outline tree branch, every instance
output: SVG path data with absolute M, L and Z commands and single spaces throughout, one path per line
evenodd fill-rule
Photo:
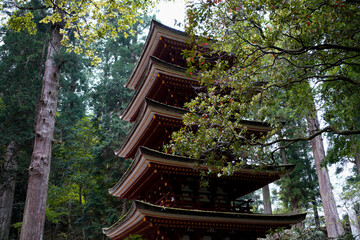
M 321 129 L 314 133 L 308 136 L 289 139 L 283 138 L 272 141 L 267 143 L 263 143 L 258 141 L 252 142 L 241 136 L 239 136 L 239 139 L 243 140 L 247 144 L 251 146 L 255 146 L 268 147 L 281 142 L 286 142 L 287 144 L 283 146 L 281 146 L 275 149 L 271 152 L 272 159 L 275 159 L 273 158 L 273 154 L 277 151 L 281 149 L 285 149 L 294 143 L 301 141 L 308 141 L 320 135 L 325 132 L 331 132 L 335 134 L 342 135 L 351 135 L 360 134 L 360 129 L 350 130 L 340 130 L 335 127 L 330 125 L 322 129 Z

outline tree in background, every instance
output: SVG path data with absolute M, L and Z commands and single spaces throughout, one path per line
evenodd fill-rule
M 360 132 L 355 115 L 360 111 L 351 112 L 352 105 L 344 105 L 344 115 L 335 108 L 328 107 L 332 102 L 325 102 L 342 92 L 345 99 L 358 94 L 359 59 L 360 55 L 358 2 L 329 0 L 321 1 L 287 1 L 267 0 L 245 1 L 215 1 L 191 2 L 188 6 L 188 16 L 187 31 L 192 37 L 194 48 L 184 53 L 190 66 L 189 74 L 199 74 L 201 82 L 207 86 L 207 90 L 187 105 L 191 112 L 184 117 L 185 128 L 173 135 L 173 152 L 199 158 L 205 158 L 207 164 L 218 166 L 218 171 L 222 174 L 228 174 L 244 164 L 271 164 L 275 162 L 274 154 L 281 149 L 286 148 L 297 141 L 309 141 L 312 146 L 325 216 L 328 236 L 336 238 L 344 233 L 337 211 L 329 180 L 329 176 L 323 162 L 325 155 L 321 134 L 329 131 L 338 136 L 356 137 Z M 261 138 L 249 135 L 243 123 L 243 119 L 268 122 L 275 129 Z M 297 128 L 294 135 L 281 135 L 281 130 L 290 127 L 294 121 L 302 121 L 307 120 L 306 127 Z M 328 121 L 325 127 L 320 127 L 317 115 L 319 110 L 333 116 L 338 124 Z M 343 91 L 342 85 L 353 86 L 353 93 Z
M 142 13 L 138 10 L 146 10 L 151 1 L 85 1 L 63 0 L 39 2 L 23 1 L 9 1 L 1 2 L 1 8 L 10 10 L 16 7 L 19 11 L 14 12 L 9 19 L 8 24 L 11 28 L 18 31 L 27 29 L 32 34 L 36 34 L 36 24 L 33 20 L 35 11 L 46 9 L 47 16 L 40 21 L 43 23 L 49 24 L 50 28 L 48 46 L 42 84 L 43 83 L 36 120 L 34 148 L 29 169 L 29 182 L 23 223 L 22 228 L 21 239 L 42 239 L 44 225 L 47 193 L 53 137 L 57 107 L 60 72 L 61 68 L 64 63 L 60 53 L 62 44 L 68 45 L 68 49 L 78 53 L 82 52 L 83 47 L 89 49 L 85 52 L 88 56 L 93 57 L 93 62 L 97 62 L 98 59 L 90 48 L 90 44 L 97 40 L 108 36 L 115 37 L 120 30 L 126 30 L 138 20 L 137 16 Z M 70 42 L 70 38 L 73 33 L 78 42 Z M 112 21 L 117 18 L 117 22 Z M 118 18 L 119 14 L 122 18 Z
M 112 224 L 121 216 L 125 215 L 127 210 L 127 203 L 124 199 L 121 207 L 119 207 L 119 201 L 113 197 L 109 195 L 107 189 L 115 184 L 120 177 L 127 169 L 131 161 L 116 157 L 114 151 L 121 146 L 123 140 L 125 139 L 130 128 L 130 124 L 120 120 L 119 115 L 124 109 L 130 100 L 133 93 L 123 86 L 130 76 L 140 55 L 145 40 L 140 38 L 144 33 L 143 31 L 149 27 L 151 18 L 144 15 L 142 24 L 134 24 L 133 29 L 137 34 L 126 38 L 121 35 L 116 39 L 102 42 L 98 46 L 98 51 L 103 60 L 97 67 L 101 70 L 99 75 L 97 75 L 97 81 L 91 94 L 90 105 L 94 111 L 93 122 L 97 129 L 97 135 L 99 138 L 99 145 L 95 148 L 96 154 L 96 170 L 92 173 L 96 176 L 103 176 L 103 180 L 97 182 L 97 189 L 89 200 L 89 205 L 97 206 L 97 211 L 101 211 L 106 214 L 102 223 L 101 227 Z M 96 215 L 91 216 L 96 219 Z
M 117 221 L 119 215 L 125 214 L 118 200 L 109 194 L 107 190 L 119 179 L 128 166 L 129 162 L 114 156 L 114 150 L 120 146 L 127 133 L 129 124 L 119 120 L 118 113 L 122 111 L 131 96 L 130 92 L 123 87 L 130 74 L 141 51 L 143 42 L 138 38 L 144 27 L 149 25 L 149 19 L 144 19 L 144 24 L 137 24 L 132 27 L 137 33 L 126 38 L 121 34 L 115 39 L 105 39 L 99 42 L 96 49 L 103 61 L 95 67 L 89 67 L 86 71 L 83 66 L 88 62 L 82 59 L 74 61 L 80 57 L 74 56 L 66 61 L 70 66 L 64 65 L 62 76 L 64 76 L 57 119 L 57 123 L 55 139 L 59 143 L 54 145 L 53 156 L 53 170 L 50 177 L 48 204 L 46 215 L 45 238 L 50 239 L 68 238 L 73 239 L 80 238 L 103 239 L 102 227 L 110 225 Z M 92 87 L 86 90 L 87 80 L 93 80 Z M 85 113 L 85 109 L 91 109 L 90 113 Z M 75 95 L 72 87 L 75 86 Z
M 320 230 L 320 220 L 318 211 L 319 199 L 320 196 L 316 173 L 311 155 L 311 149 L 308 142 L 298 142 L 286 149 L 282 149 L 281 157 L 284 164 L 296 164 L 294 171 L 288 176 L 281 178 L 277 183 L 280 187 L 279 193 L 280 195 L 280 199 L 283 203 L 283 207 L 280 211 L 301 213 L 301 210 L 312 211 L 316 228 Z
M 1 38 L 3 43 L 0 47 L 0 94 L 3 106 L 0 111 L 0 150 L 1 154 L 0 197 L 0 239 L 8 239 L 14 199 L 15 196 L 16 208 L 23 209 L 21 195 L 25 196 L 22 189 L 26 182 L 22 177 L 28 178 L 24 167 L 29 164 L 33 137 L 34 119 L 35 115 L 34 113 L 41 87 L 41 78 L 44 55 L 44 49 L 47 27 L 39 24 L 37 36 L 29 36 L 25 33 L 15 33 L 11 30 L 1 28 Z M 15 188 L 16 182 L 18 182 L 16 190 L 19 194 L 15 194 Z M 40 12 L 36 19 L 40 19 L 42 13 Z M 17 219 L 18 215 L 13 218 Z
M 60 81 L 61 88 L 59 94 L 59 100 L 54 139 L 52 174 L 51 172 L 50 176 L 48 200 L 46 212 L 45 231 L 45 238 L 56 239 L 63 237 L 74 239 L 78 237 L 77 233 L 82 231 L 82 227 L 74 226 L 74 220 L 80 213 L 79 207 L 82 203 L 84 194 L 87 190 L 87 186 L 92 183 L 89 174 L 90 164 L 93 157 L 92 152 L 92 147 L 96 144 L 97 138 L 86 114 L 90 81 L 88 78 L 88 72 L 91 68 L 89 61 L 85 59 L 83 55 L 78 55 L 74 53 L 67 53 L 62 56 L 65 62 L 63 68 Z M 85 181 L 89 178 L 89 182 Z
M 341 129 L 347 126 L 351 130 L 360 129 L 360 113 L 359 109 L 360 103 L 359 95 L 360 90 L 360 86 L 342 82 L 330 82 L 323 85 L 321 90 L 323 95 L 325 96 L 324 107 L 324 117 L 327 122 Z M 326 159 L 330 164 L 339 162 L 343 163 L 348 162 L 355 164 L 356 168 L 355 174 L 360 174 L 360 135 L 348 135 L 346 136 L 329 133 L 330 138 L 328 153 Z M 351 77 L 356 78 L 358 77 L 357 73 L 360 72 L 359 66 L 352 66 L 351 68 L 345 70 Z M 325 94 L 329 89 L 333 89 L 331 94 Z

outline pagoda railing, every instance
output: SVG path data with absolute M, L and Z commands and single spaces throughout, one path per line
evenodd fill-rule
M 157 205 L 167 207 L 171 207 L 189 209 L 209 210 L 212 211 L 236 212 L 243 213 L 251 213 L 252 208 L 250 204 L 254 201 L 252 200 L 234 200 L 226 202 L 222 199 L 215 199 L 214 203 L 209 206 L 209 203 L 201 202 L 202 196 L 194 196 L 176 195 L 167 193 L 154 203 Z
M 156 202 L 154 203 L 157 205 L 168 207 L 184 208 L 189 209 L 200 209 L 200 201 L 201 197 L 196 196 L 192 196 L 176 195 L 166 194 Z
M 221 202 L 221 199 L 217 199 L 215 203 L 216 209 L 220 210 L 221 211 L 240 212 L 241 213 L 251 213 L 252 206 L 250 204 L 254 201 L 250 199 L 248 200 L 234 200 L 230 202 L 230 204 Z

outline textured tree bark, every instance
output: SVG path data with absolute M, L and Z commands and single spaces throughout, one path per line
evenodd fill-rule
M 270 195 L 269 185 L 267 185 L 263 187 L 262 190 L 263 197 L 264 211 L 265 214 L 272 214 L 271 198 Z
M 7 148 L 6 153 L 2 167 L 1 175 L 0 177 L 5 180 L 0 184 L 0 240 L 7 240 L 9 236 L 9 232 L 10 228 L 12 213 L 14 194 L 15 190 L 16 178 L 17 163 L 16 156 L 17 147 L 15 141 L 11 141 Z
M 355 156 L 355 166 L 356 164 L 358 174 L 360 174 L 360 155 L 359 157 L 360 154 L 357 152 Z
M 360 174 L 360 155 L 358 151 L 355 153 L 355 156 L 354 161 L 357 169 L 357 173 Z
M 50 36 L 44 72 L 42 90 L 38 113 L 36 119 L 34 146 L 29 169 L 29 179 L 23 221 L 20 238 L 22 240 L 39 240 L 43 239 L 47 194 L 50 168 L 52 145 L 58 98 L 59 86 L 60 68 L 54 58 L 60 49 L 62 36 L 58 26 L 52 26 Z
M 320 193 L 323 205 L 325 220 L 328 236 L 330 238 L 335 238 L 335 239 L 344 234 L 344 230 L 340 221 L 336 206 L 335 200 L 332 192 L 330 180 L 328 172 L 326 168 L 321 166 L 321 164 L 325 157 L 325 154 L 322 137 L 319 135 L 312 139 L 310 142 L 312 146 L 313 152 L 319 184 L 320 189 Z M 312 134 L 319 129 L 319 122 L 317 116 L 313 117 L 308 116 L 307 119 L 310 134 Z
M 354 208 L 354 206 L 350 206 L 347 210 L 347 212 L 349 216 L 350 226 L 352 234 L 353 235 L 355 240 L 360 240 L 360 230 L 359 217 Z
M 317 229 L 320 229 L 320 220 L 318 212 L 317 200 L 316 202 L 315 196 L 313 196 L 312 204 L 313 212 L 314 210 L 314 215 L 315 225 Z

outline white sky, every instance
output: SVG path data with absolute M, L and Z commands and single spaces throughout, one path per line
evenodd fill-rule
M 184 30 L 183 26 L 185 14 L 185 1 L 187 0 L 171 0 L 173 1 L 165 0 L 160 0 L 159 4 L 158 2 L 156 9 L 159 11 L 156 13 L 156 16 L 157 20 L 166 25 L 170 27 L 175 28 L 179 30 Z M 175 22 L 181 22 L 183 27 L 175 26 Z

